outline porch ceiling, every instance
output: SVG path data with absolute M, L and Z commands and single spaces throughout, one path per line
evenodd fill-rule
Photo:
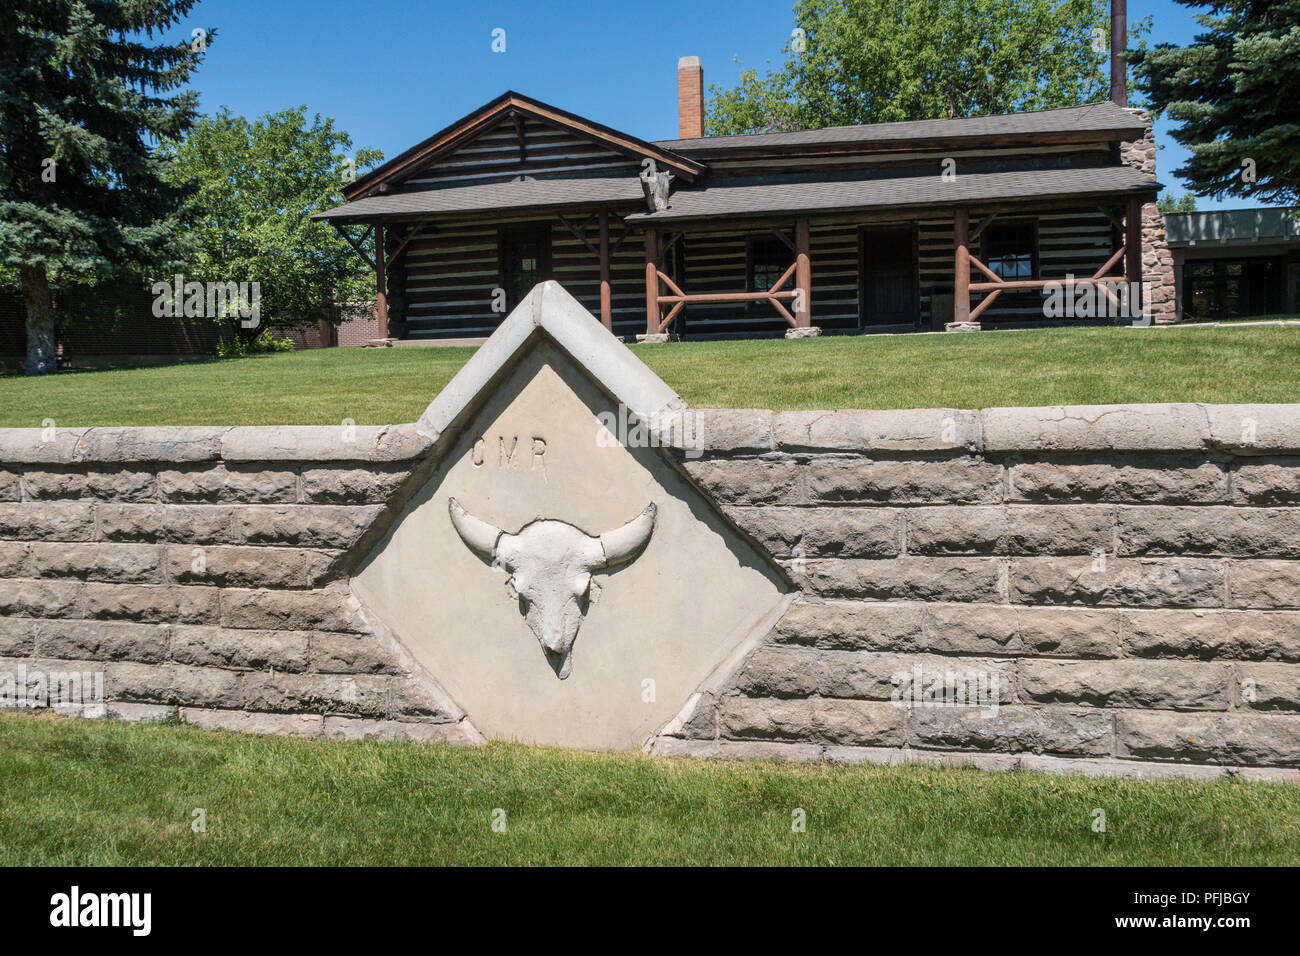
M 993 201 L 1102 198 L 1157 192 L 1161 184 L 1130 166 L 962 173 L 958 167 L 956 178 L 945 179 L 936 173 L 845 181 L 796 182 L 680 189 L 672 194 L 668 210 L 635 213 L 627 217 L 628 221 L 648 224 L 730 217 L 770 215 L 776 213 L 811 213 L 963 205 Z
M 619 177 L 517 181 L 387 194 L 357 200 L 324 212 L 314 214 L 311 218 L 340 224 L 407 219 L 431 219 L 442 215 L 457 216 L 475 213 L 494 214 L 616 205 L 638 204 L 644 209 L 644 194 L 638 177 Z

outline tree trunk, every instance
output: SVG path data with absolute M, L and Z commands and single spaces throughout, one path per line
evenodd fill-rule
M 26 311 L 26 336 L 27 342 L 26 375 L 50 374 L 57 371 L 55 327 L 51 295 L 44 265 L 25 265 L 20 268 L 21 285 Z

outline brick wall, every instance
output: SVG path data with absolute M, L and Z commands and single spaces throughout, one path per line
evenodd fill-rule
M 374 302 L 339 306 L 340 319 L 337 328 L 337 346 L 359 346 L 379 337 L 379 329 Z
M 1009 770 L 1300 779 L 1300 406 L 1164 406 L 868 412 L 693 411 L 692 445 L 672 451 L 691 478 L 750 536 L 782 563 L 795 586 L 788 607 L 769 632 L 708 681 L 651 745 L 660 753 L 877 761 L 940 760 Z M 201 725 L 320 735 L 400 735 L 425 739 L 477 741 L 471 721 L 349 592 L 349 575 L 442 452 L 408 425 L 383 428 L 248 428 L 0 430 L 0 671 L 100 671 L 112 713 L 136 718 L 174 714 Z M 980 681 L 989 694 L 976 707 L 900 694 L 910 679 L 949 674 Z

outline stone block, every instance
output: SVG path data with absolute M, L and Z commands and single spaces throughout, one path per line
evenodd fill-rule
M 230 629 L 211 626 L 194 626 L 178 625 L 173 630 L 171 653 L 177 663 L 209 667 L 269 669 L 294 672 L 306 670 L 308 666 L 309 635 L 304 632 Z
M 769 552 L 778 557 L 801 556 L 871 557 L 896 555 L 900 552 L 902 519 L 898 511 L 885 508 L 853 508 L 730 507 L 725 510 L 741 529 L 754 536 Z
M 1223 563 L 1208 559 L 1137 559 L 1109 558 L 1102 564 L 1083 556 L 1074 558 L 1014 558 L 1010 570 L 1011 601 L 1027 604 L 1085 604 L 1142 607 L 1222 607 L 1224 602 Z
M 1034 461 L 1014 464 L 1009 471 L 1012 500 L 1050 502 L 1104 502 L 1142 504 L 1191 504 L 1226 503 L 1229 499 L 1229 480 L 1227 471 L 1217 463 L 1184 458 L 1172 459 L 1135 458 L 1124 460 L 1085 462 Z
M 773 640 L 784 643 L 813 646 L 830 649 L 844 649 L 916 651 L 923 648 L 923 606 L 919 604 L 870 603 L 847 601 L 795 601 L 774 628 Z
M 845 559 L 821 559 L 805 561 L 806 571 L 795 575 L 797 581 L 823 596 L 906 601 L 973 601 L 996 602 L 1003 599 L 1003 569 L 999 560 L 984 558 L 943 558 L 903 557 L 891 560 Z
M 1228 710 L 1230 703 L 1231 674 L 1228 665 L 1194 662 L 1146 661 L 1131 660 L 1090 662 L 1023 660 L 1018 675 L 1021 700 L 1044 703 L 1085 704 L 1094 706 L 1192 710 Z
M 999 503 L 1002 499 L 1002 466 L 975 458 L 966 457 L 932 461 L 865 460 L 858 458 L 827 458 L 814 459 L 807 467 L 807 484 L 809 499 L 816 502 L 872 502 L 898 504 L 950 503 L 955 504 Z

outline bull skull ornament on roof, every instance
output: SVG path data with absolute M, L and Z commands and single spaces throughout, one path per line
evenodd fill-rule
M 569 676 L 577 633 L 591 601 L 599 592 L 599 586 L 593 583 L 591 574 L 633 560 L 645 547 L 654 531 L 657 509 L 652 501 L 640 515 L 623 525 L 599 535 L 589 535 L 573 525 L 555 519 L 537 519 L 510 534 L 470 514 L 453 497 L 449 499 L 450 518 L 456 532 L 471 551 L 509 575 L 506 583 L 510 594 L 517 599 L 526 623 L 540 643 L 550 665 L 561 681 Z

